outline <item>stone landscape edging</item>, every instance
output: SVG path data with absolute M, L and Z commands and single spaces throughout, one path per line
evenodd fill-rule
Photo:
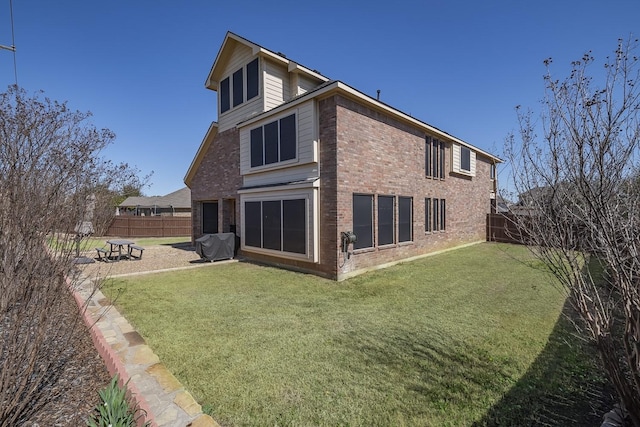
M 108 371 L 111 376 L 118 374 L 120 387 L 126 385 L 129 397 L 134 405 L 145 413 L 145 417 L 138 420 L 137 425 L 142 427 L 146 422 L 150 422 L 150 427 L 158 427 L 154 415 L 146 401 L 139 390 L 131 380 L 124 365 L 104 336 L 100 330 L 96 327 L 97 321 L 93 319 L 88 307 L 87 300 L 84 300 L 77 290 L 72 287 L 69 279 L 67 277 L 67 283 L 70 287 L 75 300 L 82 313 L 83 320 L 90 332 L 93 343 Z
M 145 422 L 149 422 L 151 427 L 157 427 L 164 425 L 156 415 L 144 395 L 131 379 L 124 362 L 107 339 L 98 325 L 101 318 L 110 310 L 117 311 L 110 303 L 105 307 L 98 301 L 94 301 L 98 307 L 95 312 L 89 309 L 90 305 L 89 298 L 95 300 L 96 295 L 94 291 L 86 300 L 78 290 L 72 286 L 69 278 L 67 276 L 67 283 L 81 311 L 84 322 L 89 329 L 95 347 L 102 359 L 110 375 L 119 374 L 119 382 L 121 386 L 126 385 L 128 393 L 134 404 L 147 415 L 137 420 L 137 426 L 143 426 Z M 154 362 L 149 365 L 141 375 L 145 375 L 157 382 L 162 391 L 176 394 L 172 403 L 185 413 L 181 417 L 189 417 L 190 421 L 186 425 L 193 427 L 221 427 L 208 415 L 202 413 L 202 408 L 182 385 L 164 366 L 148 346 L 138 346 L 143 348 Z M 127 327 L 144 342 L 141 336 L 127 323 Z M 92 317 L 97 314 L 97 318 Z M 98 294 L 103 295 L 97 290 Z

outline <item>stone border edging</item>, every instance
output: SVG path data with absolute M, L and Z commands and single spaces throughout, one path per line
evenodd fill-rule
M 129 396 L 137 407 L 145 412 L 145 417 L 138 420 L 137 425 L 142 427 L 145 422 L 151 422 L 150 427 L 158 427 L 153 414 L 148 404 L 136 386 L 132 383 L 124 365 L 111 346 L 106 340 L 101 331 L 96 327 L 97 321 L 94 321 L 88 307 L 87 301 L 83 299 L 77 290 L 70 287 L 75 300 L 82 312 L 82 316 L 85 324 L 89 330 L 95 347 L 102 359 L 110 375 L 113 376 L 117 373 L 119 377 L 119 384 L 121 387 L 126 384 Z M 67 280 L 68 285 L 70 285 L 68 278 Z
M 129 396 L 140 409 L 146 412 L 146 417 L 142 417 L 136 422 L 139 427 L 146 422 L 150 422 L 151 427 L 169 426 L 220 427 L 209 415 L 202 413 L 202 408 L 182 385 L 166 368 L 141 337 L 99 290 L 90 294 L 91 301 L 84 298 L 79 290 L 71 286 L 71 281 L 67 277 L 67 283 L 82 313 L 83 319 L 90 331 L 94 345 L 104 362 L 110 375 L 118 374 L 121 386 L 126 384 Z M 138 381 L 147 393 L 143 393 L 134 382 Z M 147 395 L 155 400 L 155 405 L 149 401 Z M 156 413 L 151 408 L 155 406 L 160 412 Z M 109 333 L 109 339 L 105 335 L 105 328 Z M 103 323 L 108 323 L 107 328 Z M 110 345 L 110 340 L 115 342 Z M 106 301 L 107 305 L 102 304 Z

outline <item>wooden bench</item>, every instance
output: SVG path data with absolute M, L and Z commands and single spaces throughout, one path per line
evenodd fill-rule
M 140 260 L 142 257 L 142 253 L 143 255 L 144 248 L 136 245 L 129 245 L 129 252 L 128 250 L 129 259 L 135 259 Z M 134 255 L 133 251 L 138 251 L 138 256 Z
M 111 251 L 107 250 L 103 248 L 95 248 L 97 252 L 99 262 L 100 261 L 110 262 Z

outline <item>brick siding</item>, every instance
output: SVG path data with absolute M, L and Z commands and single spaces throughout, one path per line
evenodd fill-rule
M 369 269 L 376 266 L 483 239 L 485 232 L 486 215 L 490 210 L 490 193 L 492 182 L 489 177 L 490 169 L 489 159 L 478 155 L 476 162 L 476 176 L 472 178 L 447 172 L 444 180 L 425 177 L 425 134 L 421 131 L 381 113 L 374 111 L 344 97 L 337 96 L 322 103 L 335 105 L 336 136 L 337 232 L 353 229 L 353 193 L 413 197 L 413 241 L 378 248 L 375 244 L 377 237 L 377 222 L 376 201 L 374 197 L 374 248 L 357 250 L 342 266 L 342 255 L 338 245 L 334 246 L 339 262 L 336 266 L 338 279 L 353 272 Z M 424 197 L 446 199 L 446 231 L 425 233 L 424 217 Z M 445 171 L 451 171 L 451 143 L 447 142 L 445 152 Z M 323 115 L 330 113 L 321 108 L 320 124 L 325 122 Z M 328 171 L 322 164 L 320 170 L 324 173 Z M 327 144 L 326 138 L 320 144 Z
M 484 239 L 485 235 L 486 214 L 490 212 L 490 194 L 493 184 L 490 178 L 490 160 L 478 154 L 476 161 L 476 174 L 473 178 L 447 172 L 444 180 L 425 177 L 425 135 L 423 131 L 383 113 L 375 111 L 341 95 L 336 95 L 318 101 L 320 190 L 319 194 L 320 264 L 253 253 L 240 253 L 261 262 L 313 273 L 334 279 L 341 279 L 377 266 Z M 353 193 L 413 197 L 413 241 L 397 244 L 358 250 L 346 259 L 340 249 L 340 232 L 353 229 Z M 242 184 L 239 168 L 239 134 L 237 129 L 230 129 L 217 135 L 194 177 L 192 184 L 193 222 L 193 239 L 201 236 L 201 202 L 206 201 L 219 201 L 219 227 L 228 224 L 228 207 L 222 199 L 236 199 L 237 234 L 241 235 L 240 205 L 237 193 Z M 424 197 L 446 199 L 446 231 L 425 233 L 424 216 Z M 445 171 L 451 171 L 451 142 L 447 141 L 445 152 Z M 377 222 L 376 201 L 374 197 L 374 243 L 377 238 Z
M 219 222 L 218 226 L 220 231 L 225 231 L 225 226 L 229 226 L 228 209 L 226 210 L 222 199 L 235 199 L 236 218 L 240 218 L 239 203 L 237 199 L 237 191 L 242 185 L 242 179 L 240 175 L 239 133 L 236 128 L 232 128 L 216 135 L 204 157 L 191 183 L 192 214 L 192 239 L 202 236 L 202 202 L 218 201 L 218 214 Z M 240 233 L 240 224 L 237 220 L 237 232 Z

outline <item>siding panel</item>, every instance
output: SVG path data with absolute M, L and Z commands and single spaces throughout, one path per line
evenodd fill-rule
M 235 126 L 240 122 L 255 114 L 259 113 L 263 111 L 263 98 L 262 91 L 259 90 L 259 96 L 252 99 L 224 113 L 218 115 L 218 127 L 220 133 Z M 252 54 L 252 50 L 248 47 L 243 45 L 237 45 L 231 58 L 224 69 L 222 80 L 246 65 L 255 58 Z M 261 70 L 264 59 L 259 62 L 259 70 Z M 264 83 L 264 78 L 259 83 L 259 89 Z M 218 98 L 218 111 L 220 111 L 220 103 Z M 264 76 L 264 72 L 260 74 Z
M 264 88 L 265 100 L 265 111 L 271 110 L 290 98 L 289 78 L 289 74 L 284 66 L 281 66 L 265 59 L 265 69 L 264 78 L 265 84 Z
M 289 179 L 284 177 L 289 173 L 284 170 L 303 164 L 313 163 L 317 157 L 317 135 L 315 114 L 315 102 L 311 99 L 310 101 L 275 116 L 269 117 L 240 129 L 240 168 L 241 174 L 246 175 L 256 173 L 260 174 L 266 170 L 278 170 L 283 176 L 284 182 Z M 295 161 L 290 162 L 278 163 L 258 169 L 251 170 L 250 145 L 250 132 L 251 130 L 292 114 L 296 113 L 297 149 L 297 157 Z

